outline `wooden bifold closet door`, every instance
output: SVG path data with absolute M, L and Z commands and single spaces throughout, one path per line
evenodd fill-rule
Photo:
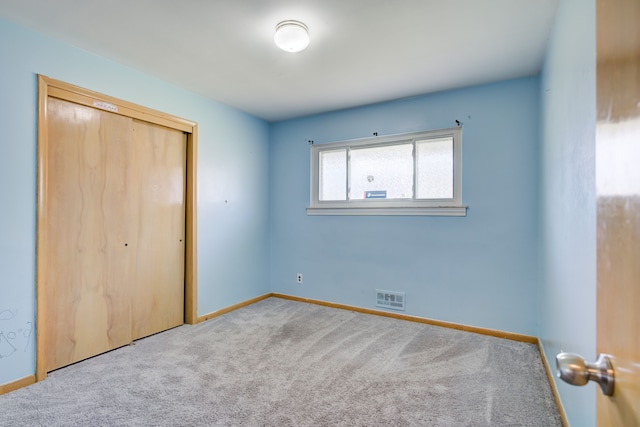
M 184 320 L 185 203 L 186 135 L 182 132 L 99 109 L 49 97 L 47 101 L 47 129 L 49 141 L 46 182 L 48 198 L 46 209 L 48 243 L 45 252 L 47 266 L 46 287 L 46 371 L 52 370 L 127 344 L 136 339 L 182 324 Z

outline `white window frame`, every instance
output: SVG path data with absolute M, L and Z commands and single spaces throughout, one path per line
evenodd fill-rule
M 310 204 L 307 208 L 307 215 L 421 215 L 444 216 L 466 216 L 467 207 L 462 205 L 462 127 L 451 128 L 420 132 L 382 136 L 311 145 L 310 174 Z M 379 147 L 409 143 L 413 144 L 414 162 L 414 190 L 412 199 L 385 199 L 363 200 L 349 200 L 350 184 L 350 149 L 355 148 Z M 453 137 L 453 199 L 416 199 L 416 172 L 415 147 L 416 141 Z M 325 201 L 319 200 L 319 160 L 321 152 L 335 150 L 346 149 L 347 159 L 347 200 L 341 201 Z

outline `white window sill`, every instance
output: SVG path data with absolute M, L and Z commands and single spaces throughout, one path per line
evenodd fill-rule
M 391 216 L 466 216 L 467 206 L 453 206 L 449 207 L 363 207 L 359 208 L 349 207 L 307 207 L 307 215 L 331 215 L 360 216 L 368 215 Z

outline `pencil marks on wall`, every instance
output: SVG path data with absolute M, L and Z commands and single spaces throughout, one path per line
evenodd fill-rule
M 13 318 L 17 315 L 17 310 L 13 311 L 9 310 L 5 310 L 0 312 L 0 321 L 5 320 L 9 320 Z
M 20 352 L 26 352 L 31 342 L 33 331 L 33 321 L 20 322 L 18 315 L 20 310 L 16 310 L 5 309 L 0 312 L 0 362 Z

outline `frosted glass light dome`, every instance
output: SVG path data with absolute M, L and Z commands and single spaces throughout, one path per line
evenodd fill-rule
M 276 27 L 276 31 L 274 37 L 275 44 L 281 49 L 287 52 L 293 53 L 302 51 L 308 46 L 310 41 L 307 26 L 300 22 L 292 20 L 288 20 L 279 23 Z

